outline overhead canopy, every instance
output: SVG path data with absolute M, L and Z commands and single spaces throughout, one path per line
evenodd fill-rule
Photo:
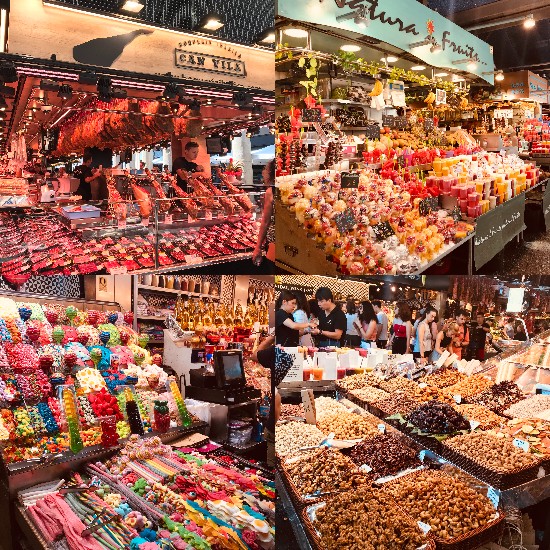
M 278 0 L 278 15 L 289 19 L 351 31 L 383 41 L 413 55 L 431 66 L 453 70 L 465 70 L 480 77 L 490 84 L 494 84 L 494 66 L 492 50 L 489 44 L 416 1 L 404 0 L 323 0 L 304 0 L 300 2 L 293 0 Z

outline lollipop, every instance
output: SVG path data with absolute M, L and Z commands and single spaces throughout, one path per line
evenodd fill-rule
M 145 348 L 149 341 L 149 337 L 147 334 L 141 333 L 143 334 L 140 334 L 138 339 L 138 343 L 140 347 Z
M 130 337 L 130 335 L 129 334 L 124 332 L 120 334 L 120 337 L 122 345 L 125 346 L 128 344 Z
M 127 312 L 125 313 L 124 314 L 124 322 L 130 325 L 133 323 L 134 317 L 133 312 Z
M 163 360 L 161 355 L 159 354 L 155 354 L 154 356 L 153 354 L 152 360 L 153 364 L 154 364 L 160 367 L 161 365 L 162 367 Z
M 64 338 L 65 334 L 64 330 L 60 326 L 56 326 L 53 330 L 52 333 L 52 337 L 53 341 L 57 344 L 61 344 Z
M 50 372 L 53 366 L 54 362 L 54 360 L 52 356 L 48 355 L 42 355 L 39 359 L 39 365 L 42 370 L 46 373 Z
M 40 337 L 40 330 L 37 326 L 32 325 L 28 327 L 27 326 L 26 335 L 32 343 L 36 343 Z
M 93 362 L 96 369 L 98 368 L 98 365 L 102 358 L 103 354 L 102 350 L 96 347 L 97 348 L 93 348 L 90 352 L 90 357 Z
M 91 325 L 95 327 L 98 324 L 99 320 L 99 312 L 95 310 L 89 310 L 87 314 L 88 322 Z
M 103 331 L 99 334 L 99 338 L 103 345 L 106 347 L 111 337 L 111 334 L 107 331 Z
M 77 339 L 78 342 L 85 346 L 86 346 L 89 341 L 90 338 L 88 334 L 84 333 L 80 333 Z
M 74 320 L 78 314 L 78 310 L 76 307 L 72 306 L 68 306 L 65 311 L 67 318 L 68 318 L 71 325 L 73 324 Z
M 53 310 L 47 310 L 45 314 L 46 318 L 48 321 L 52 326 L 56 324 L 58 320 L 59 316 L 57 311 Z
M 19 313 L 20 317 L 24 323 L 25 322 L 27 321 L 31 318 L 32 314 L 32 310 L 27 307 L 23 306 L 19 308 Z
M 114 312 L 112 313 L 110 313 L 107 318 L 109 323 L 115 324 L 118 320 L 118 313 Z
M 72 372 L 73 367 L 77 364 L 78 358 L 76 354 L 72 352 L 70 352 L 65 354 L 64 359 L 65 365 L 68 371 L 68 372 Z

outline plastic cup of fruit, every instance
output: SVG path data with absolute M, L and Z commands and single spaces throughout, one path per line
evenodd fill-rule
M 337 379 L 342 379 L 346 376 L 346 372 L 347 372 L 346 368 L 338 367 L 337 370 Z
M 312 369 L 313 379 L 314 380 L 319 381 L 323 379 L 324 369 L 320 367 L 315 367 Z
M 305 368 L 304 366 L 303 371 L 303 381 L 305 382 L 310 380 L 312 375 L 313 369 L 311 368 Z

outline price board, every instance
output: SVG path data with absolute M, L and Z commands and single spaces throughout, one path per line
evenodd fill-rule
M 419 212 L 421 216 L 425 216 L 429 214 L 433 210 L 437 210 L 439 207 L 439 202 L 437 197 L 428 197 L 421 200 L 419 204 Z
M 342 173 L 341 178 L 341 188 L 357 188 L 359 184 L 360 177 L 358 173 Z
M 401 116 L 383 115 L 382 117 L 383 125 L 392 128 L 404 130 L 407 127 L 408 123 L 406 116 Z
M 387 220 L 376 225 L 372 226 L 374 232 L 377 240 L 381 241 L 386 239 L 395 234 L 393 229 Z
M 317 123 L 323 122 L 322 121 L 321 110 L 319 109 L 306 109 L 302 110 L 302 122 Z
M 367 126 L 366 125 L 365 134 L 366 138 L 372 140 L 379 140 L 380 138 L 380 127 L 376 124 L 372 124 Z
M 353 209 L 349 208 L 341 214 L 334 215 L 334 220 L 338 229 L 338 231 L 342 234 L 348 233 L 355 226 L 357 222 L 354 216 Z

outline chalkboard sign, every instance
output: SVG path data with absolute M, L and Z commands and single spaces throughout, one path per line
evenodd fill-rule
M 384 240 L 395 234 L 393 229 L 389 223 L 389 222 L 385 221 L 373 226 L 372 228 L 376 236 L 376 239 L 380 241 Z
M 383 118 L 383 125 L 392 128 L 401 129 L 405 129 L 408 124 L 406 116 L 399 116 L 383 115 L 382 120 Z
M 321 113 L 321 109 L 305 109 L 303 110 L 302 111 L 302 122 L 319 123 L 322 121 Z
M 439 202 L 437 197 L 428 197 L 421 200 L 419 204 L 419 211 L 420 215 L 425 216 L 429 214 L 433 210 L 437 210 L 439 207 Z
M 349 232 L 357 223 L 352 209 L 350 207 L 342 213 L 334 216 L 334 220 L 340 234 L 344 234 Z
M 367 139 L 375 140 L 379 140 L 380 138 L 380 128 L 377 124 L 367 125 L 365 132 L 365 135 Z
M 462 220 L 462 215 L 461 211 L 459 207 L 455 207 L 451 212 L 451 215 L 454 220 L 457 221 L 457 222 Z
M 404 168 L 405 164 L 405 159 L 403 155 L 396 157 L 398 167 L 400 168 Z
M 342 173 L 341 178 L 341 188 L 357 188 L 359 184 L 359 173 Z
M 431 118 L 427 118 L 429 119 L 424 120 L 424 130 L 429 132 L 434 130 L 434 120 Z

